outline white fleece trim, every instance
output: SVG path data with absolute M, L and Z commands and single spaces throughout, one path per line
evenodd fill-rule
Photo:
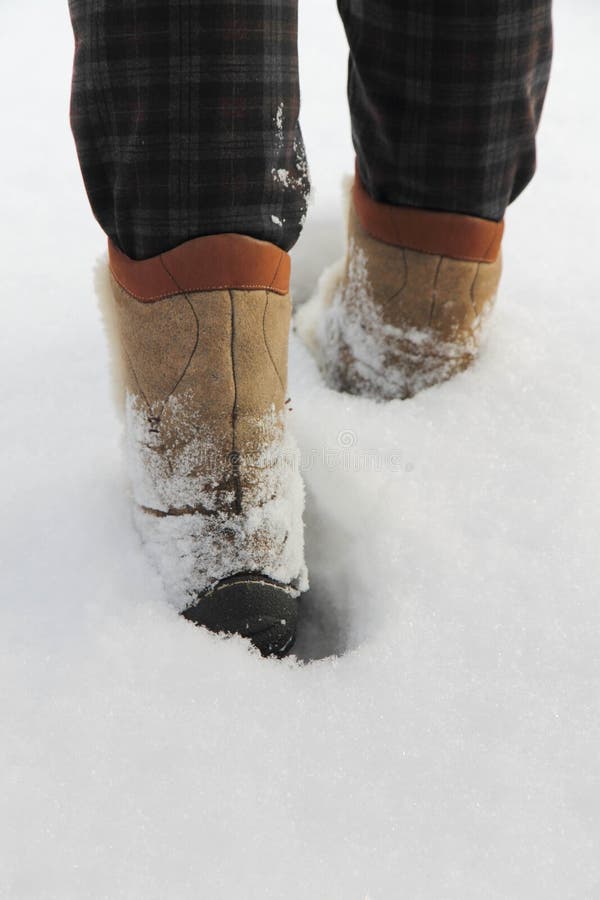
M 124 421 L 126 390 L 126 383 L 117 307 L 113 292 L 107 254 L 103 254 L 96 262 L 94 269 L 94 285 L 101 317 L 108 345 L 112 395 L 120 419 Z

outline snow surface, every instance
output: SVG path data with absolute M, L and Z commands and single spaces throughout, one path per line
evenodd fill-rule
M 296 661 L 263 661 L 238 639 L 225 641 L 203 633 L 173 614 L 142 552 L 130 518 L 118 424 L 110 398 L 107 349 L 92 286 L 92 268 L 104 241 L 88 211 L 66 122 L 72 45 L 65 4 L 2 0 L 0 96 L 4 113 L 2 223 L 4 316 L 1 331 L 2 570 L 0 624 L 0 897 L 4 900 L 187 900 L 191 898 L 292 898 L 296 900 L 595 900 L 600 897 L 600 764 L 599 443 L 598 150 L 599 6 L 592 0 L 557 0 L 557 61 L 541 137 L 539 177 L 508 216 L 505 276 L 490 338 L 476 369 L 410 400 L 382 405 L 326 391 L 309 353 L 295 340 L 290 365 L 295 429 L 306 462 L 308 560 L 312 579 Z M 304 123 L 315 190 L 305 234 L 294 254 L 297 302 L 310 296 L 321 271 L 343 253 L 340 176 L 353 168 L 344 101 L 345 49 L 333 2 L 304 0 L 302 14 Z

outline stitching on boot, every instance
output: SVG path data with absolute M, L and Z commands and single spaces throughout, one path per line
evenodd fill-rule
M 429 318 L 429 326 L 431 326 L 433 322 L 434 314 L 435 307 L 437 299 L 437 285 L 442 263 L 445 257 L 440 256 L 436 270 L 434 280 L 432 291 L 432 297 Z
M 193 315 L 196 325 L 196 333 L 194 345 L 191 352 L 188 360 L 178 380 L 163 403 L 163 409 L 161 412 L 161 417 L 165 406 L 168 401 L 178 388 L 186 374 L 193 358 L 198 348 L 199 342 L 199 321 L 193 305 L 190 300 L 188 294 L 183 290 L 167 267 L 161 254 L 160 261 L 162 266 L 173 281 L 188 304 Z
M 285 395 L 286 389 L 284 383 L 271 352 L 267 338 L 265 325 L 266 315 L 270 300 L 268 293 L 265 290 L 265 304 L 262 319 L 262 328 L 263 338 L 267 352 L 282 389 Z
M 172 291 L 153 296 L 149 299 L 133 292 L 121 282 L 111 269 L 111 273 L 116 282 L 127 294 L 138 302 L 147 305 L 151 305 L 162 300 L 171 298 L 181 292 L 177 287 Z M 201 286 L 190 289 L 187 293 L 207 293 L 231 290 L 227 284 L 216 284 L 218 285 Z M 274 288 L 272 283 L 268 285 L 261 283 L 259 284 L 240 284 L 235 290 L 263 290 L 268 289 L 275 293 L 279 293 L 278 289 Z M 282 290 L 281 296 L 285 296 Z
M 404 270 L 404 279 L 402 284 L 400 288 L 389 297 L 386 303 L 391 301 L 395 299 L 405 290 L 408 280 L 408 263 L 406 257 L 406 252 L 405 248 L 401 248 Z
M 473 310 L 476 315 L 478 315 L 477 307 L 474 295 L 474 291 L 475 287 L 480 271 L 481 263 L 479 263 L 476 269 L 475 274 L 470 290 L 470 298 Z
M 232 374 L 234 389 L 234 397 L 232 409 L 232 447 L 230 457 L 232 469 L 232 474 L 234 490 L 234 507 L 237 514 L 242 513 L 242 495 L 240 475 L 240 457 L 237 449 L 236 434 L 237 421 L 238 391 L 235 362 L 235 301 L 233 291 L 229 290 L 231 309 L 231 358 Z
M 277 278 L 277 276 L 281 267 L 282 262 L 284 258 L 284 251 L 282 251 L 274 274 L 270 284 L 269 287 L 272 287 L 275 282 Z
M 196 334 L 193 348 L 181 374 L 165 399 L 160 402 L 160 411 L 157 416 L 151 415 L 149 416 L 154 431 L 157 433 L 166 405 L 181 383 L 187 372 L 199 345 L 199 321 L 194 308 L 187 294 L 177 283 L 172 274 L 168 269 L 161 256 L 160 259 L 161 264 L 169 276 L 176 285 L 179 292 L 185 299 L 193 315 L 196 325 Z M 143 390 L 138 376 L 129 354 L 126 348 L 123 348 L 140 393 L 147 407 L 149 413 L 151 414 L 151 406 Z

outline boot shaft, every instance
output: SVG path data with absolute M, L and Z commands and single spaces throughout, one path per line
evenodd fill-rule
M 111 255 L 111 300 L 109 305 L 125 418 L 126 454 L 135 503 L 135 521 L 179 608 L 210 586 L 239 572 L 256 572 L 297 588 L 305 582 L 302 529 L 303 493 L 295 447 L 286 427 L 287 358 L 291 303 L 287 287 L 290 259 L 278 249 L 244 237 L 241 250 L 257 249 L 251 267 L 239 265 L 239 235 L 230 242 L 220 239 L 218 269 L 207 258 L 207 238 L 143 263 L 129 261 L 113 249 Z M 223 249 L 231 254 L 234 264 L 225 272 Z

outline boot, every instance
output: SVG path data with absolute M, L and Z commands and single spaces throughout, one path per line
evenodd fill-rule
M 461 215 L 392 207 L 372 201 L 357 177 L 354 183 L 349 212 L 347 257 L 325 300 L 325 306 L 309 339 L 315 345 L 328 385 L 338 390 L 380 399 L 408 398 L 421 390 L 444 381 L 470 366 L 477 356 L 484 325 L 494 303 L 501 272 L 500 246 L 503 224 Z
M 134 262 L 109 243 L 109 281 L 101 292 L 112 347 L 120 405 L 124 412 L 127 464 L 133 492 L 135 521 L 148 553 L 161 573 L 170 602 L 189 620 L 217 632 L 237 633 L 247 637 L 265 654 L 283 655 L 293 644 L 297 618 L 297 596 L 308 587 L 303 552 L 303 488 L 292 439 L 286 427 L 287 356 L 290 315 L 289 256 L 274 245 L 232 233 L 195 239 L 152 259 Z

